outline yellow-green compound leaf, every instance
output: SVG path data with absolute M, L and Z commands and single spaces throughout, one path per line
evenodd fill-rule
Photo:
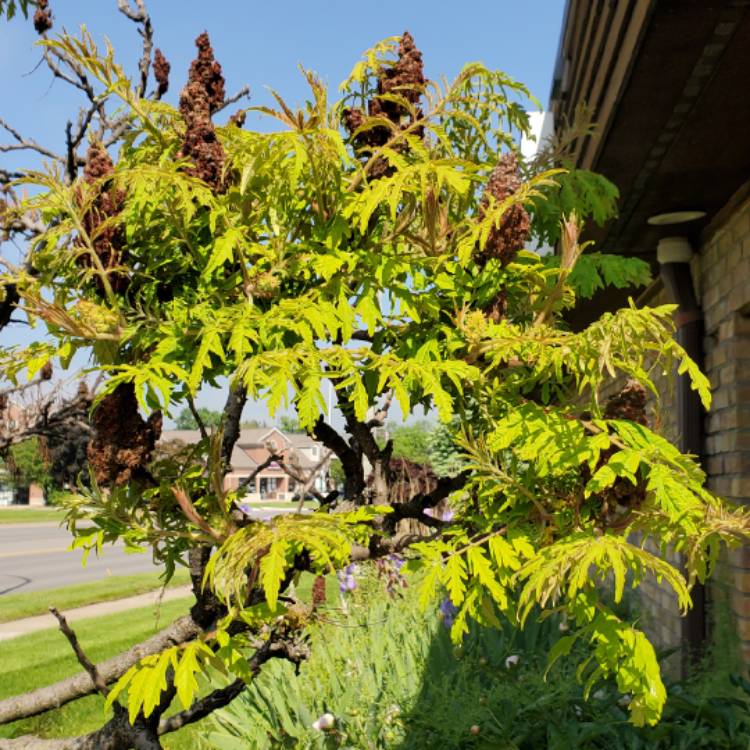
M 263 587 L 268 605 L 271 609 L 276 608 L 280 585 L 283 579 L 287 563 L 286 556 L 288 549 L 288 544 L 286 540 L 282 539 L 273 542 L 268 551 L 261 559 L 259 573 L 260 582 Z
M 455 554 L 447 559 L 442 575 L 442 579 L 448 591 L 452 602 L 455 606 L 459 606 L 463 600 L 465 595 L 467 574 L 465 561 L 460 555 Z
M 179 647 L 175 646 L 158 654 L 148 656 L 132 667 L 120 678 L 108 695 L 106 707 L 111 706 L 119 694 L 126 688 L 128 693 L 128 708 L 130 724 L 134 723 L 138 715 L 142 710 L 144 716 L 148 717 L 160 702 L 161 695 L 167 687 L 167 672 L 170 667 L 177 668 L 177 652 Z
M 207 645 L 201 641 L 193 641 L 185 646 L 174 674 L 174 682 L 179 700 L 185 709 L 189 708 L 198 690 L 196 675 L 203 672 L 202 657 L 213 655 Z

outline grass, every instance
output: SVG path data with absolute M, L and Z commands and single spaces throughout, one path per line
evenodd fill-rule
M 0 623 L 47 613 L 49 606 L 53 605 L 64 611 L 69 609 L 99 602 L 109 601 L 152 591 L 161 587 L 161 582 L 158 573 L 145 573 L 136 575 L 108 577 L 91 583 L 73 585 L 55 589 L 25 593 L 3 595 L 0 599 Z M 178 570 L 168 586 L 172 587 L 189 583 L 189 574 L 184 570 Z
M 5 698 L 38 688 L 78 673 L 80 668 L 66 640 L 57 630 L 51 629 L 0 643 L 0 661 L 3 677 L 0 683 L 0 699 Z M 191 599 L 187 598 L 166 603 L 157 611 L 151 606 L 113 615 L 77 622 L 74 628 L 87 655 L 96 663 L 115 655 L 153 634 L 187 611 Z M 10 738 L 30 733 L 50 737 L 62 737 L 79 735 L 97 729 L 107 717 L 103 711 L 104 699 L 96 694 L 68 704 L 51 712 L 0 727 L 0 738 Z M 198 733 L 194 724 L 164 738 L 164 747 L 170 750 L 192 750 L 199 745 Z
M 80 668 L 67 642 L 57 630 L 51 629 L 0 643 L 0 662 L 3 678 L 0 684 L 0 700 L 15 695 L 44 686 L 79 672 Z M 123 651 L 150 636 L 176 618 L 186 613 L 190 598 L 164 603 L 160 609 L 157 623 L 154 607 L 140 608 L 124 613 L 75 622 L 74 629 L 86 654 L 96 663 Z M 91 695 L 51 712 L 0 727 L 0 738 L 11 738 L 26 734 L 33 734 L 51 738 L 77 736 L 94 730 L 101 726 L 108 717 L 103 711 L 104 699 L 97 695 Z M 207 747 L 201 737 L 205 720 L 161 738 L 165 750 L 194 750 Z M 314 576 L 305 572 L 297 585 L 297 594 L 301 600 L 309 603 Z M 338 584 L 335 576 L 326 576 L 326 587 L 329 602 L 337 602 Z M 172 710 L 181 710 L 176 701 Z
M 43 507 L 37 508 L 25 506 L 10 506 L 0 508 L 0 525 L 25 523 L 62 522 L 64 513 L 63 509 L 55 507 Z

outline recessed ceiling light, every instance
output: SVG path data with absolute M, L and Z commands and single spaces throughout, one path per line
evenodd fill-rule
M 675 225 L 692 221 L 702 218 L 706 215 L 706 211 L 694 210 L 687 210 L 685 211 L 678 211 L 659 214 L 649 217 L 647 220 L 648 225 L 661 226 Z

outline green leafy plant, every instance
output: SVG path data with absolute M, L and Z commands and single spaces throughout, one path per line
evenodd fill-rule
M 593 696 L 585 697 L 571 661 L 552 671 L 545 668 L 548 653 L 566 642 L 567 622 L 556 617 L 532 618 L 523 630 L 514 629 L 507 621 L 499 628 L 472 627 L 460 646 L 456 647 L 434 608 L 422 609 L 408 588 L 403 599 L 393 601 L 383 596 L 382 582 L 366 578 L 346 614 L 333 610 L 311 630 L 311 656 L 297 674 L 289 664 L 275 663 L 230 706 L 218 712 L 205 732 L 206 745 L 224 750 L 290 748 L 362 747 L 373 750 L 414 749 L 436 746 L 452 749 L 509 747 L 528 750 L 544 747 L 554 750 L 636 749 L 718 748 L 739 750 L 745 746 L 750 725 L 749 685 L 736 675 L 731 678 L 741 689 L 733 690 L 726 673 L 712 676 L 700 669 L 686 681 L 672 685 L 662 721 L 655 727 L 635 728 L 627 719 L 627 702 L 611 679 L 601 684 Z M 316 730 L 315 721 L 327 712 L 334 718 L 330 730 Z M 586 654 L 581 643 L 572 647 L 575 654 Z

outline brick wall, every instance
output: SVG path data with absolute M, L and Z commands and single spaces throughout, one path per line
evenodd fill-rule
M 699 258 L 699 294 L 705 317 L 705 370 L 713 386 L 713 407 L 706 420 L 705 467 L 709 476 L 708 487 L 718 494 L 743 504 L 750 503 L 750 196 L 729 206 L 704 241 Z M 727 621 L 739 644 L 745 663 L 750 663 L 750 547 L 726 553 L 709 590 L 710 601 L 713 606 L 716 631 Z
M 750 504 L 750 197 L 731 202 L 705 234 L 701 247 L 697 248 L 692 267 L 697 296 L 703 308 L 705 321 L 704 368 L 712 384 L 713 406 L 705 421 L 704 467 L 708 476 L 708 487 L 718 495 L 743 504 Z M 707 590 L 710 639 L 715 642 L 720 641 L 729 661 L 741 654 L 746 664 L 750 664 L 750 550 L 750 546 L 725 553 Z M 675 596 L 651 578 L 640 588 L 636 606 L 641 614 L 641 626 L 658 647 L 667 648 L 681 645 L 682 631 Z M 652 405 L 652 425 L 672 441 L 677 441 L 676 401 L 665 378 L 658 386 L 661 401 Z M 670 302 L 663 287 L 641 302 L 652 306 Z M 676 555 L 671 561 L 680 564 Z

